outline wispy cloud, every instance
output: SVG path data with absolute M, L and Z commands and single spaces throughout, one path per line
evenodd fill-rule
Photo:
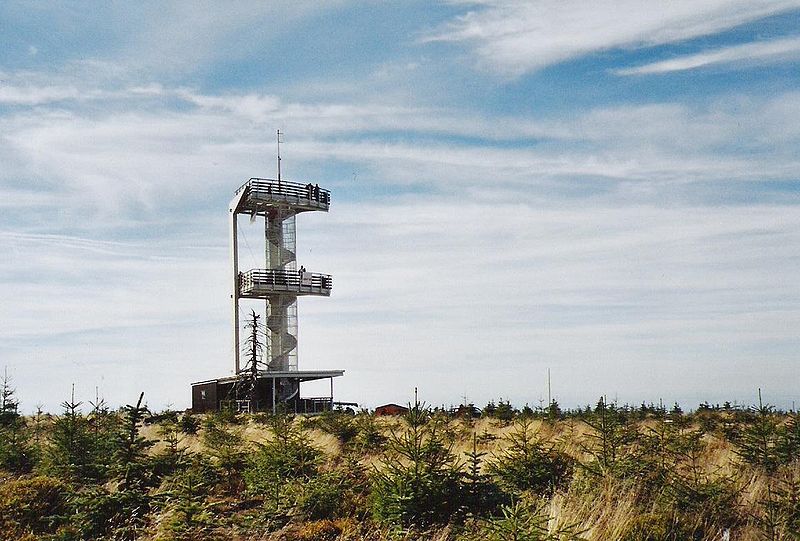
M 89 214 L 105 222 L 126 218 L 151 219 L 165 206 L 202 204 L 216 193 L 226 193 L 231 178 L 245 178 L 263 169 L 274 149 L 265 129 L 280 125 L 292 138 L 287 150 L 305 162 L 345 161 L 377 180 L 375 186 L 410 187 L 446 192 L 456 186 L 486 198 L 485 187 L 492 185 L 490 197 L 515 198 L 523 191 L 530 197 L 555 197 L 558 193 L 578 196 L 595 183 L 604 190 L 632 190 L 640 197 L 657 197 L 672 184 L 751 182 L 797 179 L 800 165 L 793 150 L 800 139 L 800 94 L 789 92 L 765 99 L 730 96 L 691 106 L 677 103 L 601 107 L 559 119 L 483 117 L 455 110 L 413 107 L 400 104 L 290 101 L 274 95 L 258 93 L 211 95 L 180 87 L 149 85 L 96 89 L 93 106 L 31 106 L 0 118 L 4 144 L 0 152 L 6 167 L 0 177 L 7 193 L 19 196 L 3 202 L 8 209 L 50 203 L 64 217 Z M 178 110 L 172 107 L 176 99 L 183 103 Z M 202 177 L 204 190 L 196 189 Z
M 424 42 L 463 42 L 472 45 L 482 67 L 487 70 L 511 76 L 516 76 L 590 53 L 621 47 L 643 47 L 666 44 L 717 33 L 744 23 L 800 7 L 798 0 L 716 0 L 701 2 L 686 0 L 653 3 L 645 0 L 555 1 L 530 2 L 514 0 L 495 0 L 469 3 L 480 6 L 448 23 L 436 33 L 423 38 Z
M 73 100 L 81 97 L 79 90 L 74 87 L 56 87 L 52 86 L 38 87 L 24 87 L 7 85 L 0 82 L 0 103 L 20 105 L 36 105 L 55 102 L 65 100 Z
M 797 60 L 800 56 L 800 37 L 789 38 L 731 46 L 718 49 L 656 62 L 640 66 L 613 70 L 618 75 L 636 75 L 657 74 L 689 70 L 711 66 L 726 65 L 747 65 L 773 63 Z

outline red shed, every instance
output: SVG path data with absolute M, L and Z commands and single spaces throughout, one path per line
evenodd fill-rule
M 408 408 L 394 403 L 390 403 L 375 408 L 375 416 L 382 416 L 403 415 L 408 412 Z

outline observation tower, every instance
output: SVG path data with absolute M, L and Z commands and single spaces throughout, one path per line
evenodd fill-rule
M 330 206 L 330 192 L 315 184 L 284 181 L 280 176 L 280 157 L 278 157 L 278 179 L 251 178 L 236 190 L 229 207 L 231 259 L 231 297 L 233 321 L 233 376 L 192 384 L 192 410 L 206 411 L 229 407 L 242 411 L 286 411 L 298 413 L 313 413 L 333 408 L 333 377 L 343 376 L 344 370 L 298 370 L 298 328 L 297 301 L 300 296 L 329 296 L 332 288 L 331 275 L 307 271 L 298 266 L 296 256 L 296 218 L 300 213 L 316 211 L 327 212 Z M 264 221 L 264 258 L 262 267 L 241 270 L 239 256 L 239 218 L 245 214 L 251 222 Z M 330 395 L 325 397 L 300 398 L 300 382 L 330 379 Z M 263 318 L 253 310 L 248 318 L 241 310 L 242 300 L 263 301 Z

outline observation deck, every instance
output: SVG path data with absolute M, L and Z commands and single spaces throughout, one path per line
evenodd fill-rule
M 235 211 L 248 214 L 264 215 L 272 209 L 279 208 L 290 208 L 297 213 L 307 211 L 328 211 L 330 204 L 330 191 L 308 183 L 291 182 L 281 180 L 258 178 L 251 178 L 236 190 L 234 198 L 238 203 Z
M 297 296 L 307 295 L 324 296 L 330 296 L 332 285 L 332 279 L 330 275 L 324 274 L 277 269 L 252 269 L 239 274 L 239 296 L 246 298 L 266 298 L 271 295 L 282 294 Z

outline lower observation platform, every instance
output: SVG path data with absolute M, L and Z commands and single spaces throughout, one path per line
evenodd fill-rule
M 289 413 L 319 413 L 332 410 L 334 405 L 334 393 L 333 378 L 343 376 L 345 370 L 310 370 L 306 371 L 259 371 L 257 378 L 256 393 L 257 397 L 256 401 L 246 400 L 237 400 L 233 398 L 233 387 L 239 378 L 232 376 L 192 383 L 192 411 L 199 413 L 231 408 L 235 411 L 270 411 L 274 413 L 280 410 Z M 330 379 L 330 396 L 300 398 L 299 383 L 313 381 Z M 282 400 L 278 398 L 282 393 L 284 387 L 298 389 L 297 393 L 288 399 Z
M 332 279 L 330 275 L 307 272 L 290 271 L 278 269 L 274 270 L 268 269 L 252 269 L 239 274 L 238 284 L 240 296 L 248 298 L 263 298 L 269 295 L 279 294 L 330 296 L 332 285 Z

